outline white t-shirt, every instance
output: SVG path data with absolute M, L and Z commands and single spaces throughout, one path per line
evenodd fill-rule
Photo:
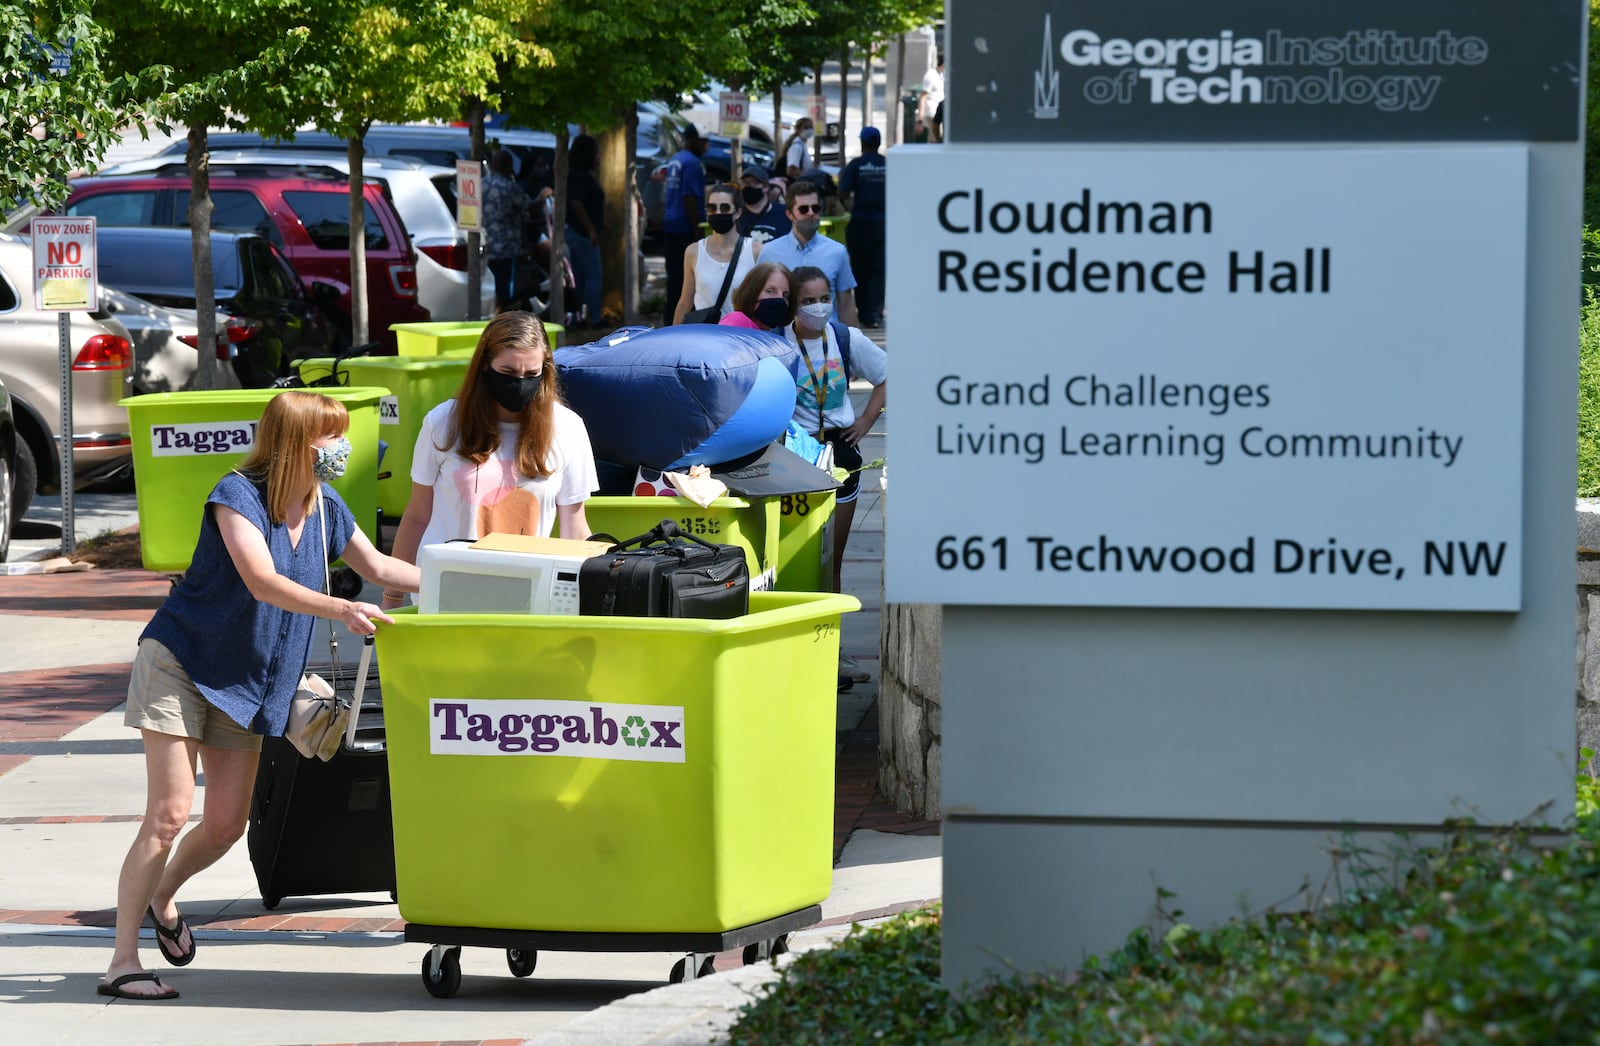
M 695 291 L 692 306 L 697 309 L 712 307 L 724 282 L 729 263 L 716 260 L 707 249 L 708 237 L 697 241 L 698 254 L 695 263 Z M 738 263 L 722 303 L 721 314 L 726 316 L 732 309 L 733 292 L 755 264 L 756 242 L 748 237 L 739 253 Z
M 923 89 L 922 106 L 925 118 L 931 120 L 940 102 L 944 100 L 945 91 L 943 74 L 935 67 L 930 67 L 925 73 L 923 80 Z
M 810 143 L 805 139 L 797 137 L 790 145 L 785 157 L 786 171 L 788 167 L 794 167 L 803 172 L 810 168 Z
M 822 382 L 826 409 L 825 428 L 847 428 L 857 419 L 848 393 L 849 378 L 862 378 L 874 386 L 886 381 L 887 353 L 856 328 L 850 327 L 851 375 L 844 375 L 842 357 L 830 322 L 820 338 L 799 339 L 794 324 L 784 329 L 785 336 L 791 343 L 800 347 L 805 357 L 797 369 L 797 392 L 793 420 L 813 436 L 818 430 L 817 379 Z
M 599 486 L 591 445 L 582 419 L 564 404 L 556 404 L 553 453 L 557 460 L 551 473 L 542 480 L 519 475 L 515 464 L 517 424 L 502 424 L 500 447 L 481 467 L 449 448 L 445 450 L 455 403 L 451 399 L 429 410 L 421 426 L 411 468 L 412 482 L 433 488 L 433 511 L 421 538 L 422 546 L 460 538 L 476 539 L 492 532 L 552 536 L 557 518 L 556 506 L 583 503 Z

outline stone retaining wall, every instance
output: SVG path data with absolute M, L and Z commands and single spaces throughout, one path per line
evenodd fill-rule
M 1600 750 L 1600 499 L 1577 499 L 1577 517 L 1576 662 L 1576 709 L 1578 746 Z
M 940 820 L 942 714 L 941 691 L 942 608 L 938 605 L 886 604 L 881 615 L 879 701 L 879 789 L 901 811 L 923 820 Z

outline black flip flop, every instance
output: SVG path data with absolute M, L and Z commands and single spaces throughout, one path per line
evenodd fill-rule
M 158 936 L 158 950 L 169 964 L 180 967 L 185 966 L 192 962 L 195 956 L 195 940 L 193 935 L 181 913 L 177 925 L 171 928 L 163 926 L 155 915 L 152 906 L 147 908 L 147 915 Z M 189 929 L 190 939 L 190 947 L 186 950 L 181 950 L 175 955 L 162 944 L 163 937 L 180 950 L 183 933 Z
M 142 994 L 126 991 L 122 986 L 131 982 L 144 981 L 151 981 L 164 988 L 168 987 L 153 973 L 149 972 L 139 972 L 121 976 L 108 983 L 103 982 L 97 985 L 97 994 L 110 997 L 140 1001 L 163 1001 L 179 998 L 179 992 L 174 988 L 162 994 Z

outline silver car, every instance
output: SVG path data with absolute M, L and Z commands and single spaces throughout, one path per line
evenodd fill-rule
M 127 331 L 134 350 L 134 362 L 128 373 L 128 395 L 174 391 L 188 391 L 197 387 L 198 353 L 198 332 L 196 310 L 167 308 L 102 284 L 100 288 L 101 310 L 120 322 Z M 233 367 L 225 359 L 219 359 L 213 371 L 215 388 L 239 388 L 240 384 Z M 228 314 L 218 309 L 215 329 L 219 332 L 226 330 Z
M 61 376 L 57 312 L 34 309 L 31 243 L 22 238 L 0 233 L 0 381 L 10 393 L 18 436 L 12 515 L 20 519 L 37 491 L 59 490 L 60 400 Z M 127 412 L 121 403 L 134 351 L 126 327 L 106 312 L 70 312 L 69 341 L 73 414 L 72 439 L 75 487 L 131 469 L 131 439 Z

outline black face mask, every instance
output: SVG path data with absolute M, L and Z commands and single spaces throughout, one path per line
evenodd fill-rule
M 524 411 L 537 394 L 541 385 L 542 375 L 532 374 L 522 377 L 516 377 L 491 369 L 484 373 L 483 379 L 496 403 L 509 412 L 519 414 Z
M 767 190 L 763 187 L 748 186 L 741 189 L 741 196 L 745 204 L 749 206 L 756 206 L 765 200 L 767 196 Z
M 733 214 L 719 213 L 710 215 L 707 219 L 708 225 L 715 233 L 724 234 L 731 230 L 734 224 L 735 218 Z
M 767 298 L 759 300 L 755 303 L 753 318 L 767 329 L 774 329 L 787 323 L 789 318 L 789 303 L 782 298 Z

